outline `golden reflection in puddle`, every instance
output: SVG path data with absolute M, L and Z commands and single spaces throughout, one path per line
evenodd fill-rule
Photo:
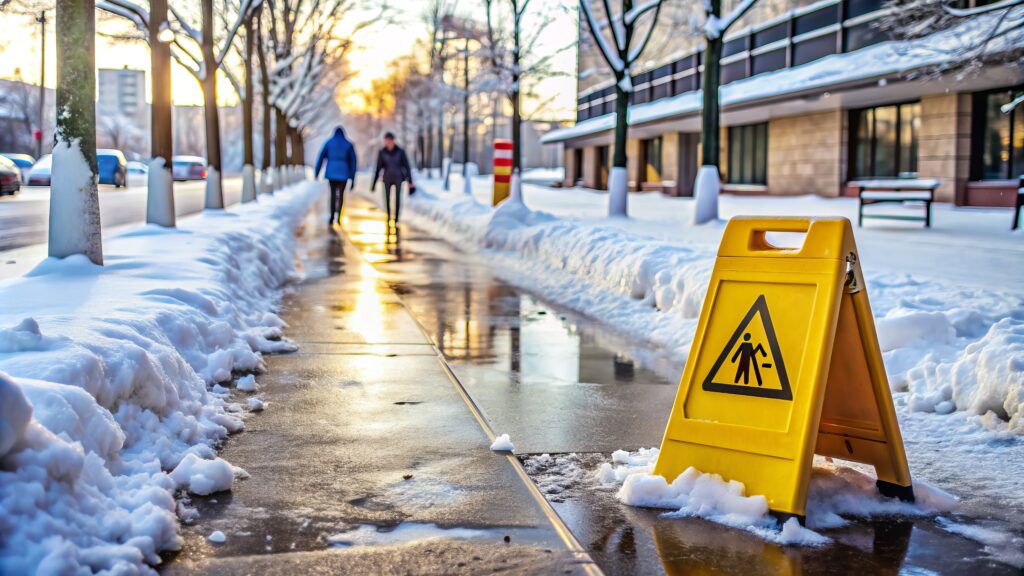
M 357 334 L 367 343 L 379 343 L 385 341 L 385 325 L 387 312 L 379 288 L 376 270 L 369 264 L 361 261 L 358 271 L 359 280 L 356 285 L 357 291 L 351 313 L 345 321 L 346 327 Z M 365 368 L 365 377 L 379 376 L 379 363 L 372 363 Z

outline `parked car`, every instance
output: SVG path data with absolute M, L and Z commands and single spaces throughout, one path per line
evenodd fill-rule
M 129 161 L 127 165 L 128 186 L 143 186 L 147 183 L 148 173 L 148 165 L 139 161 Z
M 19 168 L 20 172 L 21 182 L 28 182 L 29 173 L 35 161 L 33 157 L 27 154 L 9 153 L 0 153 L 0 155 L 9 159 Z
M 206 159 L 194 156 L 174 156 L 172 159 L 172 172 L 174 180 L 178 181 L 185 180 L 203 180 L 207 177 L 206 164 Z
M 21 182 L 21 177 L 19 168 L 12 160 L 5 155 L 0 156 L 0 196 L 8 194 L 15 194 L 20 190 Z
M 97 149 L 97 156 L 98 180 L 99 184 L 111 184 L 117 187 L 122 187 L 126 185 L 127 181 L 127 161 L 123 153 L 119 150 L 107 149 Z
M 28 186 L 50 186 L 51 174 L 52 155 L 47 154 L 43 156 L 33 165 L 29 174 Z

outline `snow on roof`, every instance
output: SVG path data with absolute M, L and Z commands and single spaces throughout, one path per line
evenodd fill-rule
M 730 105 L 814 89 L 820 89 L 842 83 L 907 72 L 926 67 L 945 64 L 962 57 L 963 52 L 976 47 L 983 37 L 999 25 L 1001 31 L 1011 31 L 992 40 L 985 53 L 993 54 L 1024 45 L 1024 5 L 981 15 L 926 37 L 910 41 L 887 41 L 854 52 L 832 55 L 795 67 L 762 74 L 724 85 L 720 92 L 722 106 Z M 700 111 L 702 104 L 702 94 L 697 90 L 671 97 L 629 107 L 628 124 L 637 125 Z M 555 143 L 612 129 L 614 125 L 614 112 L 580 122 L 570 127 L 551 131 L 541 138 L 541 143 Z

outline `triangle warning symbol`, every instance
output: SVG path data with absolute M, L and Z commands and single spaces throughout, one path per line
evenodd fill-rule
M 785 400 L 792 400 L 793 396 L 776 335 L 764 294 L 758 296 L 733 333 L 704 380 L 703 389 L 708 391 Z

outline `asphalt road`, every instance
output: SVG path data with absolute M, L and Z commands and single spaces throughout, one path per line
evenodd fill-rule
M 47 241 L 50 189 L 46 187 L 23 187 L 17 195 L 0 197 L 0 252 Z M 100 185 L 101 221 L 104 229 L 143 222 L 145 218 L 147 190 L 144 183 L 138 184 L 132 182 L 132 186 L 120 189 L 107 185 Z M 198 212 L 204 207 L 205 181 L 175 182 L 175 206 L 178 217 Z M 241 189 L 241 177 L 227 177 L 222 180 L 226 206 L 240 201 Z

